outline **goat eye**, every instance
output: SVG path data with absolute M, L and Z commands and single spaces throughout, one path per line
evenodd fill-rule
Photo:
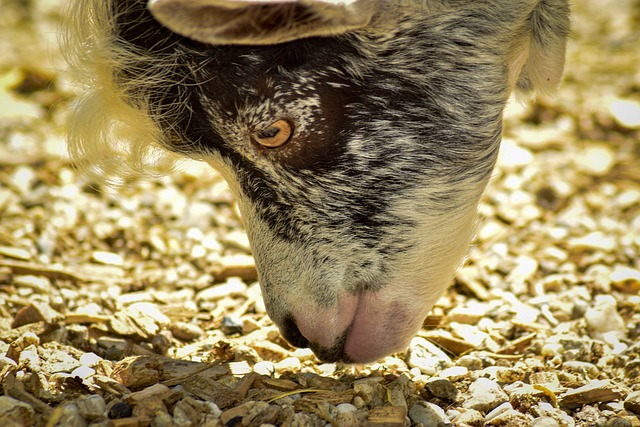
M 281 119 L 276 121 L 267 127 L 255 133 L 254 137 L 257 143 L 263 146 L 273 148 L 282 146 L 289 141 L 292 134 L 292 126 L 285 120 Z

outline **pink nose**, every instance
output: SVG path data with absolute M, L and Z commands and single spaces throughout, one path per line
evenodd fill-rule
M 419 328 L 430 307 L 422 304 L 412 305 L 398 300 L 397 295 L 390 295 L 385 290 L 378 292 L 364 291 L 357 295 L 341 295 L 336 308 L 318 309 L 294 310 L 293 315 L 281 322 L 280 328 L 283 335 L 292 345 L 300 347 L 310 347 L 320 360 L 329 362 L 340 361 L 360 363 L 372 362 L 393 352 L 404 350 Z

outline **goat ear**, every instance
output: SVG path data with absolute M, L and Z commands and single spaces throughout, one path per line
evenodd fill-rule
M 172 31 L 195 40 L 211 44 L 274 44 L 312 36 L 324 36 L 342 34 L 368 25 L 374 13 L 377 1 L 365 0 L 149 0 L 148 8 L 157 20 Z
M 570 12 L 567 0 L 541 0 L 529 16 L 528 25 L 529 40 L 518 63 L 521 68 L 515 85 L 518 92 L 524 95 L 528 95 L 553 91 L 561 80 L 565 59 L 566 44 L 570 29 Z

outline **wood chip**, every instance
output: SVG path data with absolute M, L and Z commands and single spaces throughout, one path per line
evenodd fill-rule
M 375 407 L 371 409 L 366 425 L 368 427 L 400 427 L 404 426 L 407 408 L 400 406 L 382 406 L 380 407 Z

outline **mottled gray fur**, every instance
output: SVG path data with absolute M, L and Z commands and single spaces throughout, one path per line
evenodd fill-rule
M 225 176 L 239 203 L 256 260 L 268 312 L 288 340 L 299 346 L 310 346 L 322 360 L 371 361 L 405 347 L 437 299 L 450 283 L 471 238 L 477 204 L 492 171 L 500 143 L 502 111 L 513 89 L 525 94 L 554 89 L 561 78 L 569 19 L 567 0 L 300 0 L 296 1 L 180 0 L 74 0 L 67 52 L 76 70 L 84 70 L 87 89 L 80 98 L 70 125 L 70 148 L 78 162 L 104 175 L 124 173 L 125 165 L 142 168 L 165 151 L 206 161 Z M 280 119 L 292 127 L 292 137 L 276 149 L 261 144 L 259 135 Z

